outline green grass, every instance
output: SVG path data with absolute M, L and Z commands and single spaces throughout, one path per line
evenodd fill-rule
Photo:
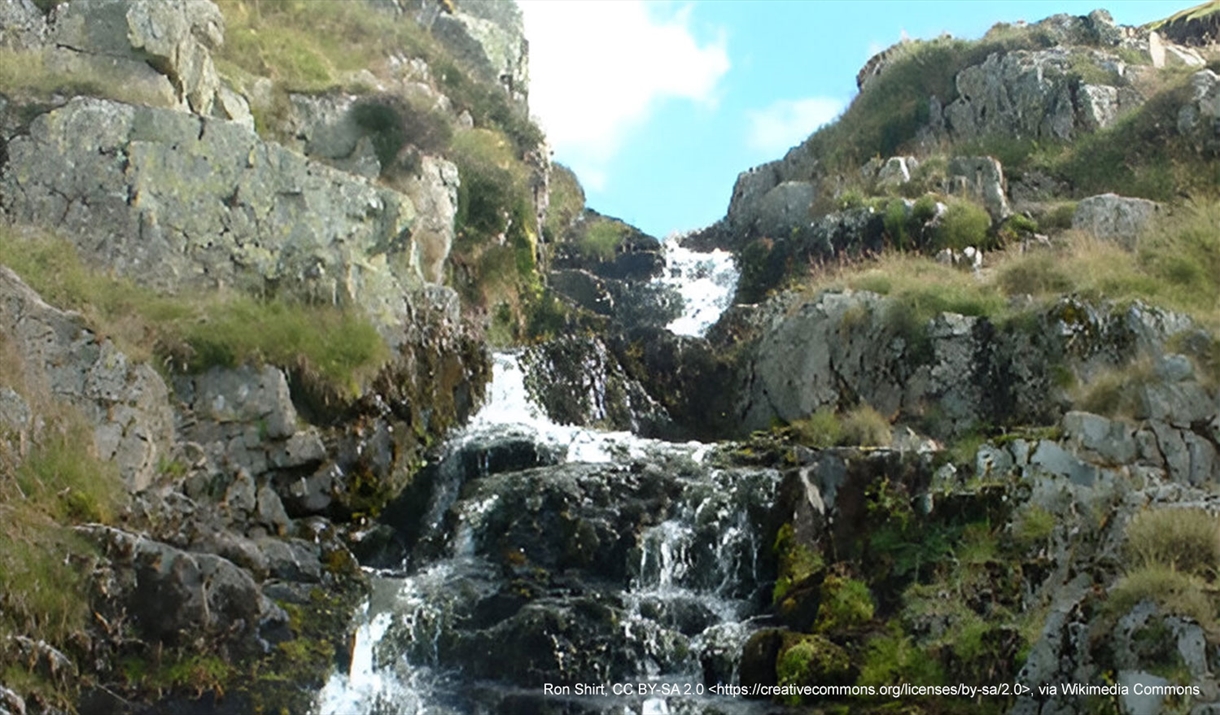
M 629 232 L 627 226 L 617 221 L 606 219 L 599 219 L 589 224 L 575 244 L 577 251 L 583 256 L 589 259 L 603 261 L 608 261 L 613 259 L 623 239 Z
M 138 361 L 157 360 L 160 366 L 174 370 L 201 371 L 214 366 L 233 366 L 243 363 L 268 363 L 287 368 L 301 368 L 341 394 L 352 394 L 366 379 L 371 379 L 389 358 L 388 348 L 367 318 L 334 307 L 258 299 L 243 294 L 219 292 L 190 293 L 166 297 L 132 283 L 85 267 L 69 242 L 45 236 L 20 238 L 6 231 L 0 235 L 0 262 L 10 267 L 50 304 L 80 312 L 101 336 L 112 338 L 129 357 Z
M 226 22 L 225 44 L 216 54 L 217 66 L 233 80 L 243 81 L 258 77 L 270 77 L 282 91 L 320 93 L 342 89 L 361 93 L 369 89 L 353 81 L 353 74 L 365 69 L 384 75 L 391 57 L 403 55 L 425 59 L 439 88 L 450 98 L 456 112 L 469 111 L 478 127 L 503 131 L 521 152 L 539 145 L 543 135 L 521 108 L 514 105 L 501 87 L 473 80 L 470 68 L 461 66 L 428 32 L 409 17 L 400 17 L 362 1 L 318 2 L 311 0 L 217 0 Z
M 585 194 L 574 172 L 566 166 L 557 163 L 552 165 L 550 180 L 549 205 L 543 232 L 549 243 L 561 240 L 568 228 L 585 207 Z
M 36 99 L 46 99 L 56 94 L 92 96 L 134 104 L 166 106 L 165 98 L 134 85 L 127 73 L 108 67 L 103 63 L 89 64 L 83 61 L 70 69 L 58 67 L 40 50 L 29 51 L 0 48 L 0 90 L 8 94 Z

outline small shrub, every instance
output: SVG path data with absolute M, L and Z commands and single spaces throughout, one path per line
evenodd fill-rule
M 1138 408 L 1137 402 L 1139 387 L 1146 384 L 1153 378 L 1151 365 L 1145 361 L 1139 361 L 1122 368 L 1104 372 L 1092 380 L 1077 387 L 1076 405 L 1078 409 L 1105 416 L 1133 417 Z
M 893 199 L 887 204 L 884 214 L 884 224 L 886 233 L 892 245 L 899 250 L 906 250 L 913 247 L 908 226 L 910 218 L 907 208 L 903 200 L 899 199 Z
M 1144 567 L 1167 566 L 1181 573 L 1213 578 L 1220 567 L 1220 519 L 1202 509 L 1185 509 L 1163 508 L 1140 512 L 1130 521 L 1126 529 L 1126 550 L 1133 564 Z
M 1056 517 L 1051 512 L 1040 506 L 1033 504 L 1023 509 L 1013 524 L 1013 539 L 1019 548 L 1027 550 L 1039 545 L 1046 544 L 1053 534 L 1056 524 Z
M 950 204 L 941 219 L 940 223 L 935 232 L 934 239 L 936 249 L 948 248 L 960 251 L 971 246 L 982 249 L 991 247 L 992 243 L 987 235 L 991 225 L 991 218 L 984 209 L 968 201 L 955 201 Z
M 399 172 L 403 167 L 399 166 L 399 156 L 405 146 L 409 144 L 425 154 L 441 153 L 448 148 L 453 136 L 453 128 L 447 116 L 406 98 L 389 95 L 360 100 L 350 109 L 353 122 L 370 138 L 382 167 L 382 175 L 391 175 Z
M 840 443 L 845 445 L 862 446 L 889 446 L 892 436 L 889 421 L 869 405 L 863 404 L 847 412 L 840 421 L 842 425 Z
M 874 636 L 868 641 L 858 683 L 863 686 L 897 685 L 904 682 L 932 685 L 943 683 L 945 676 L 938 660 L 930 655 L 926 650 L 915 645 L 911 638 L 903 633 L 897 622 L 892 622 L 884 634 Z
M 851 188 L 844 191 L 839 195 L 837 205 L 840 210 L 848 210 L 862 207 L 866 205 L 866 197 L 864 193 L 858 189 Z
M 937 210 L 937 201 L 935 196 L 930 194 L 925 194 L 916 199 L 912 208 L 911 219 L 916 225 L 921 227 L 933 220 L 936 216 Z
M 1077 202 L 1070 201 L 1056 203 L 1045 212 L 1041 220 L 1041 225 L 1048 229 L 1068 230 L 1072 227 L 1073 220 L 1077 206 Z

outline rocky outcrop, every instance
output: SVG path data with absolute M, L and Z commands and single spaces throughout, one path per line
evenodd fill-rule
M 1190 8 L 1174 15 L 1156 28 L 1157 32 L 1173 42 L 1190 46 L 1205 46 L 1213 44 L 1220 38 L 1220 14 L 1213 8 L 1200 6 Z
M 822 408 L 844 409 L 863 401 L 887 416 L 916 421 L 935 437 L 959 435 L 981 424 L 1045 424 L 1061 415 L 1067 401 L 1055 373 L 1064 370 L 1075 371 L 1086 381 L 1106 367 L 1116 367 L 1142 355 L 1160 355 L 1169 336 L 1190 330 L 1190 323 L 1182 317 L 1137 304 L 1125 309 L 1099 308 L 1068 299 L 1036 316 L 1032 326 L 996 325 L 987 319 L 944 313 L 925 323 L 898 304 L 869 293 L 825 293 L 791 309 L 786 317 L 766 324 L 743 375 L 741 430 L 764 429 L 777 420 L 789 422 L 807 417 Z
M 859 207 L 827 214 L 817 219 L 793 226 L 774 239 L 763 237 L 746 244 L 740 251 L 738 260 L 740 273 L 736 301 L 743 303 L 753 303 L 764 299 L 770 291 L 782 286 L 788 277 L 812 264 L 827 264 L 845 258 L 855 258 L 878 253 L 885 247 L 885 227 L 883 214 L 868 207 Z
M 1072 229 L 1086 231 L 1099 238 L 1115 241 L 1126 247 L 1134 249 L 1139 236 L 1156 216 L 1159 208 L 1158 204 L 1147 199 L 1123 197 L 1112 193 L 1085 198 L 1078 203 L 1072 219 Z
M 362 308 L 388 334 L 411 315 L 410 293 L 423 283 L 425 263 L 432 278 L 447 252 L 443 235 L 416 234 L 417 209 L 408 196 L 314 162 L 262 139 L 236 123 L 93 99 L 77 99 L 34 120 L 27 136 L 14 137 L 8 144 L 8 161 L 0 178 L 0 202 L 9 221 L 51 228 L 74 240 L 85 259 L 162 290 L 227 287 Z
M 1124 66 L 1120 59 L 1097 50 L 1075 50 L 1058 47 L 1052 49 L 991 54 L 982 64 L 963 69 L 956 77 L 957 98 L 943 108 L 943 123 L 948 136 L 955 140 L 967 140 L 990 135 L 1069 140 L 1081 133 L 1111 126 L 1117 118 L 1142 104 L 1143 98 L 1133 89 L 1118 82 Z M 1114 71 L 1115 85 L 1077 83 L 1071 79 L 1072 61 L 1087 62 Z M 940 126 L 940 117 L 933 116 L 929 126 Z M 1079 59 L 1072 59 L 1081 52 L 1086 53 Z
M 109 339 L 92 332 L 80 315 L 64 312 L 47 304 L 9 269 L 0 265 L 0 334 L 16 349 L 28 382 L 51 397 L 64 400 L 78 408 L 93 425 L 95 446 L 101 459 L 113 460 L 130 491 L 146 489 L 159 474 L 161 463 L 170 456 L 173 425 L 166 386 L 158 373 L 148 365 L 130 361 Z M 14 421 L 24 425 L 30 421 L 14 415 Z
M 1179 110 L 1177 127 L 1184 134 L 1199 132 L 1212 141 L 1218 134 L 1217 129 L 1220 125 L 1220 77 L 1210 70 L 1205 69 L 1193 75 L 1191 81 L 1193 93 L 1192 101 Z

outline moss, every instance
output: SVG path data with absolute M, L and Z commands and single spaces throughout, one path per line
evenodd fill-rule
M 776 662 L 776 673 L 779 686 L 847 685 L 855 680 L 855 669 L 848 654 L 842 647 L 819 635 L 804 635 L 790 634 L 785 638 Z M 801 704 L 802 696 L 790 695 L 780 698 L 784 702 L 793 705 Z
M 873 619 L 875 607 L 870 590 L 864 582 L 839 574 L 832 574 L 827 576 L 822 585 L 822 595 L 815 627 L 818 632 L 830 634 L 854 631 L 867 626 Z
M 807 582 L 825 569 L 825 563 L 820 553 L 806 545 L 798 542 L 792 524 L 788 523 L 783 525 L 778 531 L 773 547 L 773 552 L 778 560 L 777 578 L 773 591 L 773 602 L 780 603 L 794 586 Z

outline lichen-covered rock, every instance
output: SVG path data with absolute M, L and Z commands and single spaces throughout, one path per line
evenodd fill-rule
M 1100 65 L 1122 66 L 1118 59 L 1096 50 L 1077 50 L 1058 47 L 1052 49 L 991 54 L 982 64 L 965 68 L 957 75 L 956 82 L 959 97 L 944 108 L 945 129 L 955 140 L 967 140 L 988 135 L 1071 140 L 1080 132 L 1108 126 L 1124 113 L 1139 106 L 1144 101 L 1138 93 L 1126 86 L 1088 85 L 1080 108 L 1073 100 L 1072 82 L 1069 77 L 1073 53 L 1088 52 L 1081 60 Z
M 151 65 L 170 79 L 181 102 L 195 114 L 210 115 L 221 85 L 209 50 L 223 44 L 224 19 L 218 7 L 209 0 L 77 0 L 60 6 L 53 15 L 48 39 L 57 46 L 92 56 L 127 59 Z
M 1145 199 L 1124 197 L 1111 193 L 1084 198 L 1077 205 L 1072 221 L 1073 229 L 1087 231 L 1099 238 L 1114 240 L 1129 248 L 1134 248 L 1139 235 L 1156 215 L 1159 207 L 1155 202 Z
M 3 0 L 0 4 L 0 46 L 9 49 L 25 50 L 41 46 L 45 39 L 47 28 L 45 14 L 30 0 Z
M 528 42 L 525 36 L 523 18 L 517 4 L 491 0 L 472 0 L 444 8 L 442 4 L 432 3 L 425 0 L 415 0 L 430 17 L 424 23 L 430 25 L 432 33 L 457 59 L 473 69 L 475 75 L 488 84 L 500 84 L 514 100 L 524 105 L 528 102 L 529 81 L 528 60 Z
M 92 333 L 78 314 L 63 312 L 47 304 L 8 268 L 0 266 L 0 332 L 16 349 L 23 361 L 28 380 L 80 409 L 94 426 L 94 439 L 100 458 L 115 461 L 128 488 L 136 492 L 150 485 L 159 472 L 159 463 L 169 455 L 173 421 L 168 402 L 168 391 L 161 377 L 150 366 L 131 362 L 110 340 Z
M 924 323 L 890 300 L 866 292 L 827 292 L 790 308 L 784 316 L 761 322 L 762 334 L 751 348 L 740 378 L 745 390 L 738 408 L 743 431 L 768 428 L 775 419 L 790 423 L 824 408 L 837 409 L 863 401 L 885 415 L 922 419 L 933 437 L 959 434 L 979 424 L 1043 424 L 1056 419 L 1066 405 L 1066 396 L 1053 378 L 1056 371 L 1072 369 L 1087 382 L 1102 371 L 1123 365 L 1137 356 L 1157 357 L 1164 352 L 1167 338 L 1191 328 L 1182 317 L 1137 304 L 1121 309 L 1087 306 L 1067 299 L 1034 317 L 1031 326 L 997 325 L 985 318 L 943 313 Z M 1148 405 L 1168 404 L 1194 421 L 1201 419 L 1199 398 L 1186 399 L 1187 384 L 1148 387 Z M 1159 397 L 1168 389 L 1174 396 Z
M 261 139 L 247 128 L 231 122 L 196 117 L 176 112 L 80 98 L 33 121 L 29 134 L 8 142 L 8 161 L 0 178 L 0 202 L 9 220 L 56 229 L 76 242 L 85 259 L 159 289 L 170 291 L 226 286 L 261 294 L 269 290 L 304 299 L 361 307 L 389 339 L 412 313 L 410 292 L 422 284 L 424 258 L 435 268 L 436 255 L 421 256 L 421 244 L 411 239 L 417 212 L 409 197 L 312 161 Z

